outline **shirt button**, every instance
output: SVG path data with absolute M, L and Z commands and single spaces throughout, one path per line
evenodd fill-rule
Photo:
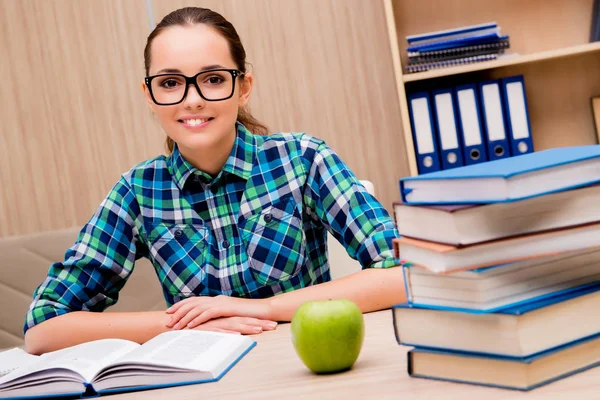
M 180 238 L 183 234 L 182 230 L 178 230 L 180 229 L 176 230 L 174 234 L 176 238 Z
M 264 220 L 267 224 L 268 223 L 272 221 L 272 214 L 268 213 L 264 215 Z
M 228 240 L 224 240 L 222 243 L 222 245 L 224 248 L 228 248 L 230 246 L 230 242 Z

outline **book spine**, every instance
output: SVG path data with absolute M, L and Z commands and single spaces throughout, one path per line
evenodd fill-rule
M 403 273 L 404 283 L 405 293 L 407 297 L 407 301 L 411 303 L 412 303 L 413 297 L 412 299 L 411 280 L 410 271 L 411 267 L 408 265 L 404 265 L 400 267 L 403 269 Z
M 85 390 L 80 397 L 80 398 L 85 399 L 91 398 L 100 397 L 100 395 L 95 389 L 91 383 L 85 383 Z
M 407 354 L 407 369 L 408 375 L 412 377 L 413 375 L 413 350 L 409 350 Z
M 397 310 L 396 308 L 392 308 L 392 312 L 393 324 L 394 334 L 397 342 L 400 346 L 402 344 L 400 338 L 398 326 L 399 323 L 397 314 Z
M 590 36 L 590 42 L 600 41 L 600 0 L 594 0 L 592 15 L 591 27 Z

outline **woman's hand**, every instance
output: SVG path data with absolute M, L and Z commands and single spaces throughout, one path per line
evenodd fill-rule
M 243 299 L 220 295 L 215 297 L 203 296 L 193 297 L 185 299 L 175 304 L 166 310 L 167 314 L 172 314 L 166 326 L 174 329 L 193 328 L 217 318 L 226 317 L 250 317 L 263 320 L 269 320 L 270 312 L 270 304 L 268 299 Z
M 258 334 L 264 331 L 276 330 L 277 323 L 273 321 L 264 320 L 248 317 L 227 317 L 225 318 L 219 318 L 208 321 L 195 328 L 197 330 L 204 330 L 228 333 L 241 334 Z

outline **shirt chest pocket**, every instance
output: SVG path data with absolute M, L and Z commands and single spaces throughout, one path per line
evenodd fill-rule
M 251 216 L 239 225 L 241 238 L 247 252 L 249 266 L 256 280 L 263 285 L 274 285 L 288 280 L 301 270 L 305 261 L 305 241 L 302 223 L 301 215 L 292 196 L 270 205 L 257 214 Z
M 151 256 L 159 278 L 163 286 L 163 290 L 169 298 L 174 296 L 180 299 L 194 295 L 200 295 L 206 288 L 206 272 L 203 267 L 205 261 L 206 241 L 208 233 L 207 228 L 201 224 L 180 224 L 154 223 L 149 231 L 148 238 Z

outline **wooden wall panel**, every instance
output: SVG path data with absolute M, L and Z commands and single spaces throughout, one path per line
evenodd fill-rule
M 302 131 L 325 140 L 349 165 L 360 179 L 368 179 L 374 182 L 377 197 L 390 212 L 392 203 L 399 198 L 398 178 L 409 174 L 401 122 L 383 3 L 379 1 L 347 0 L 304 0 L 300 1 L 248 0 L 153 0 L 153 12 L 157 22 L 168 13 L 183 6 L 198 6 L 210 8 L 224 15 L 236 28 L 248 53 L 248 61 L 252 63 L 256 85 L 250 104 L 254 115 L 269 126 L 272 131 Z
M 150 116 L 141 88 L 143 77 L 143 48 L 149 29 L 144 0 L 115 1 L 111 0 L 0 0 L 0 121 L 0 237 L 81 225 L 88 219 L 121 174 L 140 161 L 160 154 L 163 150 L 163 136 L 157 122 Z

